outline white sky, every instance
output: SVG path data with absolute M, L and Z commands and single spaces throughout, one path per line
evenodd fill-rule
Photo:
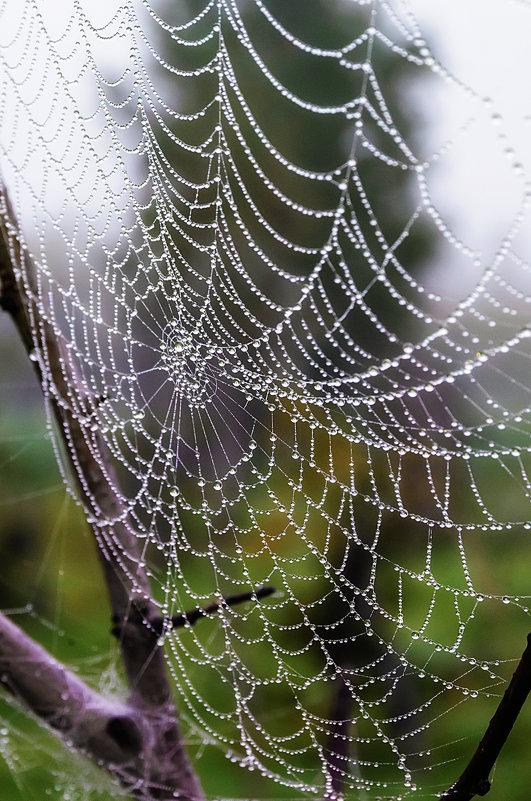
M 475 245 L 481 248 L 494 247 L 509 223 L 514 219 L 515 209 L 521 199 L 523 182 L 531 177 L 531 3 L 517 0 L 408 0 L 433 51 L 444 66 L 483 97 L 489 97 L 494 101 L 491 109 L 486 108 L 475 129 L 466 135 L 437 173 L 438 195 L 437 206 L 451 215 L 453 224 Z M 468 102 L 454 91 L 450 96 L 428 93 L 424 99 L 436 130 L 439 123 L 457 126 L 470 112 Z M 524 177 L 517 177 L 511 168 L 516 161 L 524 166 Z M 489 119 L 493 112 L 503 115 L 501 123 L 493 126 Z M 514 154 L 503 154 L 508 148 L 514 148 Z M 527 240 L 531 254 L 531 236 L 527 235 Z
M 495 251 L 515 216 L 522 198 L 525 178 L 512 171 L 512 163 L 521 162 L 527 175 L 531 176 L 531 3 L 526 0 L 392 0 L 397 9 L 410 8 L 416 16 L 423 34 L 437 58 L 446 68 L 483 97 L 492 97 L 492 108 L 471 105 L 470 98 L 456 90 L 445 88 L 442 81 L 431 83 L 427 91 L 414 99 L 425 107 L 428 121 L 426 152 L 435 151 L 447 135 L 454 139 L 460 124 L 471 115 L 477 116 L 477 123 L 464 135 L 457 139 L 438 167 L 430 171 L 429 186 L 435 205 L 449 225 L 467 244 L 483 253 L 486 259 Z M 74 0 L 41 0 L 41 8 L 52 35 L 63 30 Z M 118 0 L 83 0 L 82 4 L 92 21 L 100 23 L 109 19 L 121 4 Z M 127 55 L 127 43 L 114 41 L 98 54 L 109 66 L 112 61 L 122 64 Z M 15 0 L 10 0 L 7 7 L 12 9 L 15 17 L 19 16 L 24 5 Z M 502 113 L 503 122 L 495 127 L 490 117 L 494 111 Z M 525 237 L 527 250 L 531 255 L 531 224 Z M 516 151 L 507 157 L 503 151 L 511 147 Z

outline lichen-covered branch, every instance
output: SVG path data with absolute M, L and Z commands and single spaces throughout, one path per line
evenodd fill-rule
M 29 253 L 21 247 L 17 223 L 5 191 L 0 190 L 0 216 L 2 232 L 0 239 L 0 306 L 10 314 L 28 353 L 35 355 L 32 360 L 42 385 L 46 389 L 92 531 L 108 591 L 114 621 L 120 621 L 118 638 L 130 689 L 129 705 L 139 713 L 151 733 L 149 750 L 144 749 L 144 788 L 150 788 L 145 798 L 174 798 L 176 794 L 183 800 L 203 798 L 200 787 L 184 750 L 163 653 L 156 630 L 149 622 L 161 617 L 153 601 L 134 533 L 119 495 L 117 478 L 105 443 L 99 431 L 91 431 L 76 410 L 93 401 L 86 397 L 65 344 L 50 323 L 44 299 L 39 294 L 38 273 Z
M 123 772 L 128 768 L 134 772 L 133 765 L 142 750 L 144 735 L 141 716 L 131 707 L 105 698 L 90 688 L 77 676 L 54 658 L 5 615 L 0 614 L 0 684 L 12 695 L 27 707 L 32 713 L 97 761 L 105 760 Z

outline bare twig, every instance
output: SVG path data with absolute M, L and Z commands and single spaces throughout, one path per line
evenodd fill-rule
M 476 796 L 485 796 L 490 789 L 489 774 L 516 720 L 531 689 L 531 633 L 527 638 L 527 646 L 515 671 L 507 689 L 497 708 L 477 749 L 467 766 L 459 778 L 441 797 L 440 801 L 469 801 Z
M 268 586 L 263 586 L 253 591 L 224 596 L 220 599 L 213 602 L 201 608 L 192 610 L 166 618 L 161 617 L 150 620 L 150 624 L 159 635 L 163 631 L 185 626 L 187 624 L 192 625 L 200 619 L 204 617 L 213 615 L 222 608 L 235 606 L 248 601 L 257 601 L 269 596 L 275 592 L 275 588 Z
M 113 618 L 120 621 L 119 642 L 130 689 L 129 705 L 141 715 L 144 723 L 150 730 L 150 748 L 144 751 L 144 781 L 138 793 L 142 798 L 179 798 L 183 801 L 203 798 L 198 781 L 185 753 L 162 649 L 148 621 L 161 617 L 152 599 L 149 582 L 144 570 L 135 535 L 120 497 L 117 479 L 105 441 L 99 432 L 88 431 L 76 409 L 82 409 L 87 400 L 66 346 L 51 324 L 38 284 L 39 276 L 31 257 L 21 246 L 15 217 L 6 194 L 0 188 L 0 220 L 3 237 L 0 237 L 0 305 L 10 314 L 28 353 L 36 356 L 32 360 L 42 385 L 47 389 L 53 411 L 86 510 L 109 594 Z

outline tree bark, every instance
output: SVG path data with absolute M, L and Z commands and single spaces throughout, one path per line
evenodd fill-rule
M 6 616 L 0 613 L 0 684 L 54 730 L 74 745 L 98 761 L 105 760 L 117 767 L 131 764 L 139 755 L 142 749 L 144 736 L 142 719 L 138 712 L 128 705 L 107 699 L 90 688 L 77 676 L 54 658 Z
M 0 188 L 0 217 L 2 232 L 0 239 L 0 305 L 10 314 L 50 401 L 94 539 L 108 591 L 112 613 L 113 631 L 118 639 L 130 690 L 128 708 L 134 712 L 133 719 L 142 733 L 141 751 L 137 759 L 142 763 L 142 778 L 133 794 L 143 799 L 173 799 L 177 796 L 183 801 L 195 801 L 204 798 L 199 783 L 185 752 L 157 627 L 150 623 L 160 620 L 160 613 L 153 600 L 135 535 L 120 496 L 117 477 L 107 447 L 101 434 L 90 430 L 80 412 L 96 400 L 87 397 L 77 377 L 67 347 L 51 325 L 45 303 L 39 292 L 38 272 L 29 253 L 22 247 L 15 217 L 5 191 Z M 34 698 L 26 665 L 34 661 L 51 678 L 60 668 L 45 651 L 35 644 L 31 657 L 30 641 L 21 633 L 15 636 L 10 622 L 2 618 L 0 644 L 0 664 L 6 664 L 7 685 L 31 710 L 57 730 L 52 721 L 56 719 L 48 707 L 53 697 L 58 703 L 57 720 L 63 705 L 79 712 L 82 706 L 74 699 L 86 697 L 78 685 L 67 680 L 64 672 L 66 700 L 44 692 L 42 683 L 36 684 Z M 104 753 L 106 768 L 128 786 L 133 785 Z M 28 650 L 28 660 L 15 658 L 17 642 Z M 75 697 L 69 698 L 71 688 Z

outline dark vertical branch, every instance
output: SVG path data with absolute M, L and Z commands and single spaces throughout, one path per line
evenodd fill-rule
M 500 752 L 516 720 L 531 689 L 531 633 L 527 638 L 527 646 L 505 693 L 499 704 L 477 749 L 469 763 L 459 778 L 441 797 L 440 801 L 469 801 L 476 796 L 485 796 L 490 788 L 489 775 Z
M 213 615 L 223 608 L 230 607 L 249 601 L 257 601 L 274 594 L 275 588 L 268 586 L 262 586 L 251 592 L 247 592 L 224 596 L 220 599 L 213 602 L 201 608 L 199 608 L 166 618 L 161 617 L 150 621 L 151 626 L 160 634 L 164 631 L 185 626 L 186 624 L 192 625 L 202 618 Z
M 22 246 L 15 217 L 5 192 L 0 187 L 0 218 L 2 233 L 0 240 L 0 305 L 11 316 L 28 354 L 37 356 L 32 360 L 41 383 L 48 391 L 53 411 L 86 511 L 110 598 L 113 620 L 118 623 L 119 642 L 130 689 L 130 705 L 141 712 L 151 732 L 150 752 L 157 755 L 155 776 L 151 773 L 150 754 L 145 753 L 145 798 L 174 798 L 176 792 L 182 800 L 202 798 L 198 781 L 185 753 L 161 645 L 156 632 L 148 623 L 160 616 L 151 596 L 150 585 L 144 570 L 135 535 L 120 497 L 118 482 L 106 444 L 101 434 L 87 429 L 76 411 L 90 403 L 78 378 L 66 345 L 49 320 L 49 313 L 38 289 L 38 273 L 30 255 Z M 106 547 L 111 540 L 113 548 Z
M 336 796 L 340 796 L 344 793 L 345 781 L 345 775 L 347 771 L 350 741 L 348 737 L 351 722 L 353 699 L 351 690 L 342 678 L 339 678 L 335 692 L 330 716 L 332 723 L 327 749 L 328 755 L 327 759 L 332 789 Z

